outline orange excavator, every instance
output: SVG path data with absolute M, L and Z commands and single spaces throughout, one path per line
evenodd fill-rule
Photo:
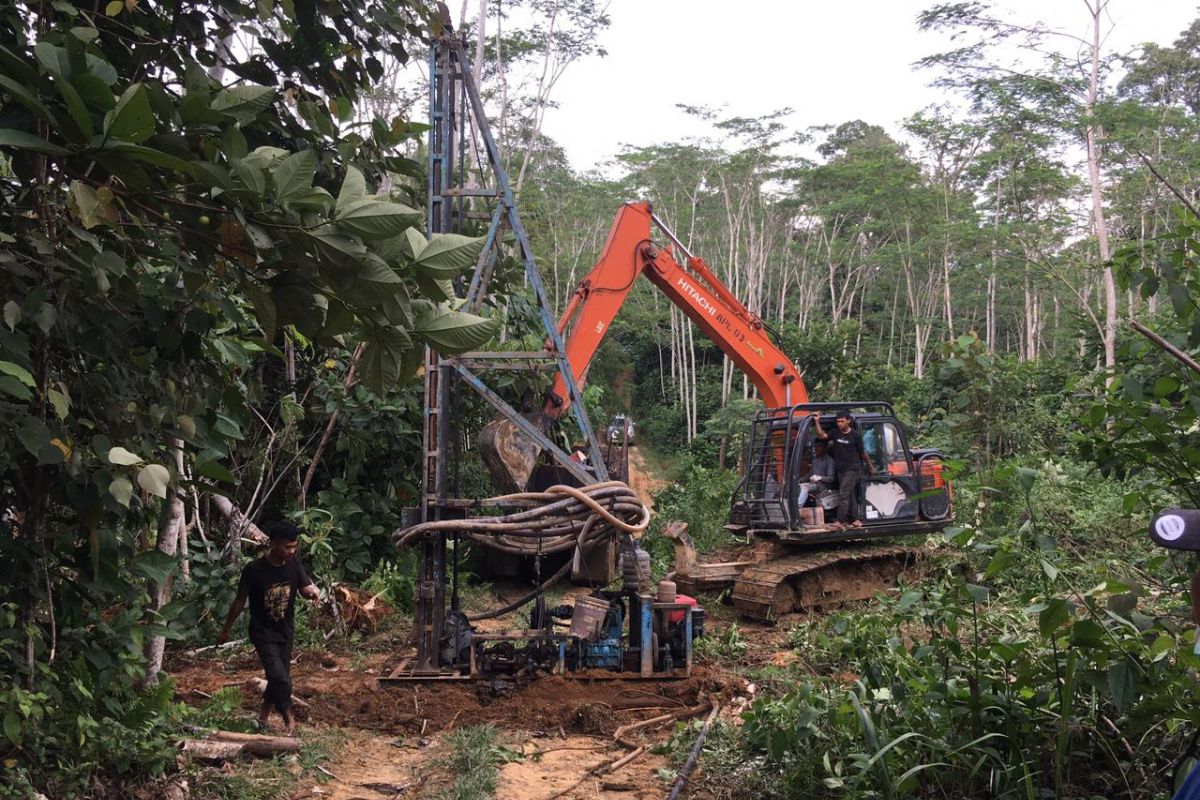
M 700 564 L 684 529 L 677 525 L 667 526 L 666 534 L 676 539 L 676 580 L 682 590 L 711 589 L 732 585 L 734 605 L 745 615 L 767 620 L 785 613 L 868 597 L 883 583 L 889 583 L 918 557 L 919 551 L 904 547 L 869 545 L 867 540 L 936 531 L 948 525 L 952 517 L 951 488 L 944 475 L 941 452 L 911 448 L 889 402 L 810 402 L 800 371 L 771 339 L 764 324 L 726 288 L 702 259 L 692 254 L 645 202 L 626 204 L 619 210 L 598 263 L 577 287 L 559 323 L 569 361 L 576 375 L 582 377 L 639 275 L 645 275 L 746 374 L 766 406 L 753 419 L 743 475 L 733 497 L 728 530 L 752 537 L 751 558 L 742 561 Z M 834 494 L 809 480 L 817 425 L 832 432 L 834 411 L 848 411 L 877 472 L 867 478 L 859 500 L 866 516 L 862 528 L 842 529 L 824 520 Z M 533 473 L 540 451 L 508 420 L 497 420 L 485 427 L 480 440 L 482 454 L 492 473 L 523 490 Z M 558 374 L 541 410 L 531 420 L 546 430 L 567 410 L 565 380 Z M 656 228 L 669 242 L 670 248 L 658 247 L 651 238 Z M 671 250 L 685 257 L 681 264 Z

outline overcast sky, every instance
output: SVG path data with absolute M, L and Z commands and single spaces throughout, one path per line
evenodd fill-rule
M 609 7 L 611 26 L 601 37 L 608 56 L 573 63 L 554 92 L 560 107 L 548 113 L 544 131 L 564 146 L 575 168 L 586 171 L 607 161 L 626 144 L 648 145 L 708 134 L 707 126 L 676 109 L 676 103 L 722 107 L 728 115 L 755 116 L 788 106 L 795 110 L 789 122 L 797 129 L 861 119 L 897 131 L 900 120 L 945 97 L 926 85 L 933 75 L 910 67 L 915 60 L 944 49 L 945 38 L 916 31 L 916 14 L 934 4 L 931 0 L 612 0 Z M 1146 40 L 1169 45 L 1199 13 L 1195 0 L 1110 0 L 1107 50 L 1121 53 Z M 1021 23 L 1038 20 L 1080 36 L 1088 36 L 1090 19 L 1083 0 L 1002 0 L 995 4 Z

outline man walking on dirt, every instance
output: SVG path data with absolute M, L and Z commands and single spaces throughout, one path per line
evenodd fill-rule
M 264 669 L 267 683 L 258 720 L 261 728 L 266 729 L 271 708 L 277 709 L 282 717 L 287 735 L 293 735 L 295 723 L 292 712 L 290 664 L 294 637 L 294 607 L 297 592 L 312 601 L 318 601 L 321 593 L 306 573 L 297 555 L 299 528 L 288 522 L 278 522 L 268 528 L 270 546 L 266 555 L 247 564 L 242 572 L 236 597 L 216 641 L 220 645 L 227 640 L 233 624 L 249 600 L 250 607 L 249 638 L 256 650 Z
M 851 427 L 852 417 L 848 411 L 839 411 L 835 416 L 836 430 L 833 437 L 822 428 L 820 412 L 816 412 L 815 429 L 817 438 L 827 441 L 838 479 L 839 502 L 835 527 L 863 527 L 857 500 L 857 487 L 861 474 L 861 469 L 864 465 L 868 475 L 873 474 L 874 468 L 864 448 L 861 435 Z

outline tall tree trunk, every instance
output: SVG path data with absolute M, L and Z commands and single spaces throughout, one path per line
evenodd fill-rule
M 996 351 L 997 326 L 996 317 L 996 301 L 998 266 L 999 241 L 1001 198 L 1001 185 L 998 175 L 996 181 L 993 226 L 990 259 L 990 269 L 987 282 L 986 317 L 985 330 L 986 346 L 988 355 L 994 355 Z
M 1106 386 L 1110 386 L 1115 379 L 1116 356 L 1115 352 L 1117 317 L 1117 292 L 1111 262 L 1111 255 L 1102 192 L 1099 137 L 1103 134 L 1095 117 L 1096 105 L 1098 101 L 1101 36 L 1101 17 L 1109 0 L 1084 0 L 1092 17 L 1091 61 L 1086 106 L 1086 135 L 1088 170 L 1093 210 L 1093 218 L 1102 268 L 1102 279 L 1105 307 L 1105 319 L 1103 341 L 1103 350 Z
M 181 489 L 169 486 L 167 501 L 157 538 L 157 550 L 172 559 L 176 557 L 181 536 L 186 536 L 185 508 Z M 145 684 L 149 686 L 156 685 L 161 671 L 165 647 L 165 637 L 160 634 L 151 638 L 148 648 Z M 149 587 L 151 612 L 158 612 L 170 602 L 172 591 L 172 580 L 170 575 L 160 582 L 151 582 Z M 172 443 L 176 469 L 175 474 L 177 480 L 184 475 L 183 452 L 183 442 L 176 438 Z

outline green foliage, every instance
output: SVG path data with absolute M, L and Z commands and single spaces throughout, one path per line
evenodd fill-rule
M 173 737 L 177 725 L 187 717 L 184 708 L 173 700 L 173 686 L 167 680 L 150 689 L 138 689 L 137 682 L 144 674 L 140 651 L 123 644 L 122 621 L 117 619 L 99 624 L 89 635 L 75 631 L 65 632 L 71 639 L 59 643 L 71 660 L 52 665 L 39 664 L 35 690 L 25 689 L 11 672 L 0 685 L 0 709 L 4 738 L 0 748 L 0 759 L 5 760 L 5 786 L 0 788 L 0 797 L 25 798 L 31 785 L 57 796 L 80 796 L 89 788 L 95 774 L 118 780 L 157 776 L 173 765 L 175 757 Z M 16 617 L 12 605 L 5 605 L 0 623 L 0 641 L 9 646 L 20 633 L 11 627 Z
M 1025 457 L 1058 456 L 1069 450 L 1072 423 L 1067 415 L 1073 381 L 1067 365 L 1053 361 L 1023 362 L 1011 357 L 1000 358 L 989 354 L 977 334 L 963 334 L 944 346 L 944 360 L 938 363 L 932 408 L 925 426 L 933 433 L 946 436 L 951 454 L 970 454 L 973 465 L 981 476 L 989 473 L 997 461 L 1019 454 Z
M 497 731 L 493 725 L 485 724 L 456 729 L 447 735 L 445 740 L 451 751 L 445 763 L 447 770 L 454 778 L 453 785 L 437 794 L 438 800 L 486 800 L 494 796 L 498 781 L 498 766 L 504 762 L 505 754 L 496 744 Z
M 436 288 L 474 264 L 482 239 L 421 236 L 422 167 L 407 156 L 424 127 L 396 117 L 350 125 L 356 103 L 426 34 L 427 4 L 367 2 L 352 7 L 322 0 L 306 4 L 117 4 L 102 15 L 63 3 L 22 10 L 20 22 L 0 30 L 0 263 L 5 277 L 0 349 L 0 600 L 15 617 L 1 625 L 0 661 L 8 678 L 2 709 L 13 773 L 51 796 L 68 796 L 95 778 L 116 783 L 171 763 L 166 743 L 177 717 L 163 689 L 143 690 L 145 645 L 159 637 L 208 637 L 227 607 L 238 569 L 213 546 L 192 546 L 192 583 L 184 589 L 172 554 L 181 516 L 224 542 L 226 521 L 202 510 L 204 493 L 220 490 L 262 523 L 286 515 L 295 503 L 311 529 L 320 577 L 365 577 L 385 550 L 400 505 L 411 497 L 421 410 L 419 399 L 398 399 L 393 389 L 414 374 L 425 343 L 449 353 L 477 347 L 497 329 L 495 320 L 461 313 Z M 256 39 L 254 52 L 219 45 L 237 32 Z M 336 435 L 323 455 L 314 450 L 328 424 Z M 172 603 L 158 590 L 172 583 L 180 590 Z M 300 474 L 316 456 L 311 485 Z
M 1129 508 L 1152 508 L 1164 488 L 1185 498 L 1190 505 L 1200 504 L 1200 483 L 1197 478 L 1200 461 L 1200 394 L 1197 390 L 1197 375 L 1143 336 L 1131 333 L 1119 340 L 1120 358 L 1124 368 L 1108 391 L 1087 411 L 1085 418 L 1093 433 L 1084 444 L 1084 451 L 1109 475 L 1132 476 L 1137 483 L 1128 494 Z M 1183 353 L 1194 353 L 1200 345 L 1200 312 L 1196 311 L 1200 290 L 1197 268 L 1200 242 L 1200 219 L 1192 213 L 1180 211 L 1170 235 L 1165 238 L 1162 258 L 1151 257 L 1133 245 L 1123 248 L 1115 260 L 1121 284 L 1147 298 L 1162 293 L 1170 299 L 1169 307 L 1146 324 Z
M 255 721 L 242 711 L 243 694 L 240 686 L 230 686 L 217 691 L 204 706 L 193 711 L 191 721 L 195 726 L 216 730 L 238 731 L 250 733 L 255 731 Z
M 395 609 L 406 612 L 412 611 L 414 585 L 416 570 L 416 556 L 409 549 L 396 552 L 392 560 L 381 561 L 362 583 L 361 588 L 372 595 L 379 594 L 382 600 Z
M 740 661 L 745 655 L 749 647 L 736 623 L 732 623 L 717 634 L 707 635 L 695 641 L 695 654 L 704 659 L 732 663 Z
M 1196 685 L 1179 664 L 1193 662 L 1187 635 L 1171 618 L 1134 612 L 1105 613 L 1106 588 L 1084 594 L 1079 603 L 1051 596 L 1020 611 L 995 604 L 985 588 L 946 578 L 880 601 L 869 611 L 837 614 L 799 627 L 793 643 L 831 674 L 801 679 L 799 687 L 757 700 L 746 713 L 742 747 L 779 776 L 772 796 L 784 796 L 820 781 L 830 797 L 970 797 L 1025 796 L 1054 787 L 1058 796 L 1110 796 L 1134 788 L 1138 797 L 1156 793 L 1160 777 L 1150 754 L 1160 747 L 1166 757 L 1181 743 L 1175 725 L 1195 719 Z M 1120 740 L 1144 742 L 1136 761 L 1120 750 Z
M 731 540 L 724 526 L 727 522 L 732 492 L 738 477 L 730 470 L 699 466 L 693 458 L 685 457 L 676 466 L 678 477 L 654 496 L 655 515 L 649 531 L 642 541 L 642 545 L 651 555 L 654 574 L 665 574 L 674 560 L 674 543 L 662 535 L 660 526 L 675 519 L 686 522 L 698 553 L 708 553 Z

